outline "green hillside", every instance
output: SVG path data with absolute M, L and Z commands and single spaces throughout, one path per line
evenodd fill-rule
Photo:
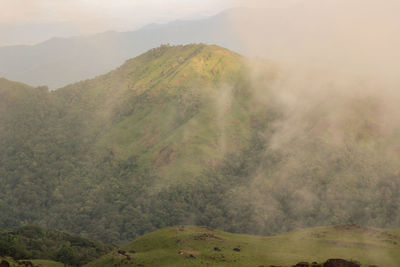
M 92 118 L 88 131 L 98 130 L 95 141 L 92 148 L 96 155 L 110 153 L 117 159 L 125 160 L 135 156 L 142 167 L 154 168 L 158 170 L 157 174 L 167 179 L 181 179 L 188 178 L 201 171 L 207 162 L 221 159 L 224 153 L 236 150 L 246 144 L 250 135 L 249 121 L 251 116 L 247 111 L 250 106 L 248 92 L 239 86 L 244 83 L 244 60 L 238 55 L 216 46 L 190 45 L 173 47 L 165 46 L 155 49 L 127 62 L 115 71 L 101 77 L 62 88 L 53 93 L 67 103 L 67 108 Z
M 44 87 L 35 88 L 1 78 L 0 87 L 0 227 L 7 229 L 23 225 L 34 224 L 112 243 L 123 244 L 151 231 L 174 225 L 204 225 L 229 232 L 265 235 L 274 235 L 295 229 L 300 225 L 306 227 L 353 223 L 365 226 L 396 228 L 400 226 L 400 182 L 398 145 L 400 124 L 387 108 L 384 100 L 369 94 L 353 94 L 345 98 L 335 94 L 335 83 L 329 95 L 317 95 L 311 105 L 298 105 L 293 101 L 293 107 L 282 104 L 281 88 L 284 92 L 285 80 L 278 68 L 269 62 L 250 61 L 224 48 L 199 44 L 182 46 L 162 46 L 130 60 L 112 72 L 50 92 Z M 361 93 L 365 88 L 357 82 Z
M 374 265 L 382 267 L 399 266 L 400 262 L 400 231 L 396 230 L 360 227 L 355 225 L 340 225 L 342 226 L 321 227 L 302 229 L 276 236 L 270 236 L 266 237 L 234 234 L 220 231 L 205 227 L 184 226 L 167 228 L 145 235 L 113 252 L 87 265 L 88 266 L 263 266 L 276 265 L 292 266 L 299 262 L 313 262 L 324 263 L 327 259 L 336 258 L 357 261 L 364 266 Z
M 184 46 L 161 46 L 127 62 L 119 68 L 107 74 L 50 92 L 45 87 L 33 88 L 3 79 L 0 88 L 5 109 L 0 115 L 0 143 L 1 147 L 0 186 L 6 194 L 1 197 L 0 205 L 5 215 L 0 220 L 0 226 L 11 227 L 27 223 L 35 223 L 57 229 L 61 224 L 68 231 L 97 237 L 109 242 L 129 240 L 150 230 L 176 223 L 181 219 L 154 212 L 155 203 L 148 196 L 160 193 L 175 184 L 185 184 L 193 180 L 205 170 L 214 168 L 221 164 L 225 156 L 247 147 L 253 137 L 253 130 L 262 124 L 254 121 L 259 111 L 255 108 L 246 74 L 246 63 L 241 56 L 217 46 L 188 45 Z

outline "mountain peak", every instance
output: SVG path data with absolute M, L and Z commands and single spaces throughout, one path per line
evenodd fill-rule
M 134 79 L 136 84 L 144 77 L 149 85 L 160 82 L 176 85 L 183 84 L 186 82 L 194 83 L 192 82 L 210 81 L 217 82 L 241 68 L 242 64 L 241 56 L 227 49 L 214 45 L 198 44 L 194 44 L 173 46 L 166 44 L 153 49 L 135 58 L 128 60 L 122 66 L 112 73 L 122 75 L 130 79 Z
M 220 55 L 234 57 L 239 58 L 237 57 L 241 57 L 236 53 L 224 48 L 217 45 L 210 45 L 202 43 L 197 44 L 177 45 L 163 44 L 158 47 L 151 49 L 135 58 L 128 60 L 127 62 L 133 61 L 137 59 L 149 59 L 153 60 L 155 58 L 164 56 L 173 57 L 181 57 L 186 56 L 186 59 L 191 58 L 198 56 L 202 56 L 202 54 L 208 53 L 208 59 L 215 55 Z
M 235 82 L 242 77 L 241 73 L 244 68 L 243 60 L 240 55 L 218 46 L 201 44 L 177 45 L 162 45 L 126 62 L 116 70 L 96 78 L 71 85 L 55 91 L 56 95 L 63 95 L 63 103 L 69 103 L 71 107 L 82 107 L 80 114 L 95 114 L 103 119 L 108 118 L 114 125 L 113 129 L 99 139 L 99 147 L 108 147 L 117 157 L 125 159 L 134 156 L 151 159 L 146 161 L 156 168 L 167 167 L 171 170 L 184 162 L 185 168 L 181 168 L 187 173 L 193 173 L 193 169 L 199 168 L 198 161 L 204 161 L 212 153 L 193 153 L 200 145 L 189 145 L 189 140 L 197 138 L 193 133 L 204 130 L 201 126 L 206 120 L 209 128 L 208 132 L 212 131 L 213 146 L 206 151 L 213 151 L 212 155 L 221 156 L 223 150 L 218 143 L 219 132 L 232 132 L 231 136 L 235 136 L 242 131 L 233 128 L 220 130 L 216 117 L 226 116 L 221 113 L 219 105 L 229 106 L 219 102 L 227 95 L 233 99 L 228 85 L 235 87 Z M 181 146 L 183 134 L 185 135 L 187 146 Z M 189 158 L 197 158 L 187 163 Z M 198 120 L 198 125 L 191 125 Z

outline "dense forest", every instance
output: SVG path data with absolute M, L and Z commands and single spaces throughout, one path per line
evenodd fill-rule
M 105 245 L 100 242 L 86 239 L 76 236 L 53 230 L 46 230 L 36 226 L 26 226 L 7 230 L 0 230 L 0 256 L 8 256 L 19 260 L 30 259 L 28 260 L 39 259 L 44 259 L 51 260 L 74 266 L 80 266 L 100 257 L 111 251 L 114 247 Z
M 340 130 L 345 133 L 340 145 L 330 142 L 332 133 L 324 121 L 324 113 L 311 109 L 312 115 L 300 126 L 307 130 L 307 135 L 294 135 L 285 144 L 285 149 L 276 149 L 277 137 L 283 135 L 280 126 L 286 115 L 285 110 L 275 100 L 272 88 L 279 75 L 275 67 L 264 62 L 257 62 L 257 76 L 250 80 L 248 61 L 234 53 L 216 46 L 189 45 L 185 46 L 161 46 L 131 60 L 108 74 L 51 91 L 44 87 L 34 87 L 0 78 L 0 208 L 0 228 L 9 228 L 33 223 L 42 226 L 78 234 L 84 237 L 96 238 L 108 243 L 123 243 L 150 231 L 171 225 L 186 224 L 205 225 L 232 232 L 264 234 L 275 234 L 302 226 L 328 225 L 342 223 L 354 223 L 384 227 L 400 227 L 400 181 L 397 170 L 398 156 L 389 141 L 396 133 L 389 136 L 378 135 L 367 112 L 357 125 L 350 118 Z M 366 97 L 359 101 L 351 100 L 345 108 L 351 114 L 375 109 L 377 104 Z M 258 96 L 261 87 L 263 94 Z

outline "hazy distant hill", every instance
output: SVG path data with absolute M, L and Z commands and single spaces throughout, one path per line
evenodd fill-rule
M 202 43 L 219 45 L 248 56 L 259 56 L 279 61 L 286 60 L 304 64 L 327 65 L 334 68 L 347 68 L 354 72 L 358 68 L 371 68 L 373 73 L 377 72 L 376 65 L 393 65 L 392 58 L 397 58 L 396 50 L 400 43 L 398 27 L 392 27 L 399 23 L 396 13 L 400 8 L 398 2 L 393 0 L 381 2 L 373 0 L 331 1 L 310 0 L 285 8 L 263 8 L 257 9 L 235 8 L 205 19 L 190 21 L 177 21 L 165 24 L 152 24 L 139 30 L 130 32 L 106 32 L 91 36 L 67 38 L 55 38 L 33 46 L 20 46 L 0 47 L 0 76 L 37 86 L 46 84 L 52 89 L 108 72 L 122 64 L 126 60 L 136 56 L 150 49 L 166 43 L 177 44 Z M 380 36 L 371 39 L 370 36 Z
M 200 43 L 218 44 L 231 49 L 237 49 L 238 44 L 229 21 L 229 16 L 226 12 L 206 19 L 189 21 L 177 21 L 166 24 L 153 24 L 136 31 L 128 32 L 107 32 L 85 37 L 61 38 L 55 38 L 39 44 L 30 46 L 16 46 L 0 47 L 0 76 L 34 85 L 48 85 L 52 90 L 70 83 L 93 77 L 111 70 L 122 64 L 126 60 L 136 56 L 150 49 L 166 43 L 177 44 Z

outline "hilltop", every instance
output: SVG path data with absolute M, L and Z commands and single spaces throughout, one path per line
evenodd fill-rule
M 334 258 L 357 261 L 364 266 L 374 265 L 382 267 L 396 266 L 400 265 L 400 230 L 368 228 L 353 225 L 339 225 L 328 227 L 320 227 L 301 229 L 280 235 L 267 237 L 235 234 L 220 231 L 205 227 L 183 226 L 165 228 L 143 236 L 97 260 L 91 262 L 86 266 L 215 266 L 292 266 L 299 262 L 314 262 L 323 263 L 329 259 Z

